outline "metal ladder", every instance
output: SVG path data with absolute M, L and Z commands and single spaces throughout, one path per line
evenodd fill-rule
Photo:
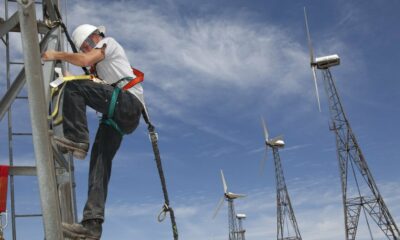
M 14 164 L 18 162 L 14 153 L 14 137 L 32 137 L 32 132 L 16 132 L 13 127 L 12 108 L 11 102 L 15 100 L 19 101 L 28 100 L 27 96 L 17 96 L 21 90 L 25 82 L 25 71 L 24 67 L 13 82 L 11 82 L 11 66 L 16 65 L 24 65 L 24 62 L 11 61 L 10 52 L 11 47 L 9 35 L 9 31 L 19 31 L 18 26 L 18 11 L 9 18 L 9 2 L 13 2 L 19 5 L 25 1 L 18 2 L 15 0 L 4 0 L 5 10 L 5 20 L 0 23 L 0 31 L 2 39 L 6 47 L 6 71 L 7 91 L 0 101 L 0 110 L 4 111 L 8 106 L 8 153 L 10 170 L 9 174 L 10 180 L 9 182 L 12 231 L 12 236 L 13 240 L 17 239 L 17 233 L 16 220 L 20 218 L 32 218 L 43 217 L 43 213 L 37 213 L 17 214 L 16 205 L 16 176 L 37 176 L 39 173 L 35 165 L 27 166 L 15 166 Z M 68 222 L 77 222 L 76 211 L 74 171 L 72 155 L 61 155 L 53 145 L 53 157 L 55 169 L 58 198 L 60 209 L 61 221 Z M 43 66 L 45 82 L 51 81 L 54 76 L 54 64 L 49 66 Z M 42 2 L 30 1 L 31 4 L 37 4 L 53 6 L 52 0 L 43 0 Z M 59 50 L 63 47 L 60 40 L 61 28 L 58 32 L 59 39 L 57 43 L 53 46 Z M 43 24 L 39 26 L 39 32 L 44 33 L 49 31 Z M 50 44 L 46 42 L 47 40 L 42 37 L 41 46 L 45 47 Z M 53 15 L 53 20 L 55 15 L 54 10 L 48 15 Z M 5 33 L 5 41 L 3 38 L 3 33 Z M 55 133 L 58 129 L 53 129 Z M 43 219 L 44 224 L 47 222 Z M 0 115 L 0 122 L 2 117 Z M 42 198 L 47 196 L 40 196 Z M 49 239 L 46 235 L 46 239 Z
M 32 132 L 26 133 L 18 132 L 14 132 L 13 124 L 12 111 L 12 107 L 10 107 L 8 111 L 8 153 L 10 170 L 9 174 L 10 198 L 11 216 L 12 238 L 13 240 L 17 240 L 16 221 L 17 217 L 18 218 L 41 217 L 43 215 L 38 213 L 22 214 L 17 214 L 16 206 L 15 181 L 15 176 L 21 175 L 22 176 L 36 176 L 36 171 L 35 166 L 25 166 L 23 171 L 17 171 L 17 169 L 21 170 L 23 168 L 14 166 L 14 137 L 32 136 Z M 6 35 L 6 73 L 7 89 L 10 89 L 11 83 L 11 65 L 24 65 L 23 61 L 12 61 L 10 54 L 10 43 L 9 32 Z M 9 16 L 9 2 L 15 2 L 17 1 L 4 0 L 5 8 L 5 20 L 8 20 Z M 27 96 L 18 96 L 15 98 L 21 101 L 29 99 Z

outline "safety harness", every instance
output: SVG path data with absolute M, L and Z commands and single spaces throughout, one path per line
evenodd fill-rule
M 122 81 L 130 80 L 127 84 L 122 87 L 122 90 L 127 90 L 131 88 L 144 80 L 144 73 L 134 68 L 132 68 L 133 73 L 136 75 L 136 78 L 131 79 L 133 78 L 127 77 L 122 79 L 113 84 L 114 88 L 108 109 L 108 113 L 102 117 L 103 118 L 99 121 L 102 123 L 110 126 L 114 128 L 117 132 L 121 134 L 121 136 L 126 135 L 123 131 L 119 126 L 113 119 L 116 105 L 118 97 L 121 91 L 121 87 L 118 87 L 118 83 Z

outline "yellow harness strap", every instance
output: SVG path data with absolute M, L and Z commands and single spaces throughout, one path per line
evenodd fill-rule
M 94 76 L 92 75 L 78 75 L 74 76 L 64 76 L 63 79 L 64 82 L 68 81 L 77 80 L 86 80 L 93 79 Z
M 51 89 L 51 99 L 58 90 L 59 92 L 59 93 L 55 102 L 54 109 L 49 117 L 50 119 L 54 119 L 53 123 L 56 125 L 58 125 L 63 120 L 62 115 L 58 115 L 59 109 L 59 105 L 63 89 L 64 89 L 65 85 L 64 83 L 69 81 L 80 80 L 89 80 L 93 79 L 93 75 L 77 75 L 75 76 L 67 76 L 63 77 L 62 82 L 63 80 L 62 86 L 61 88 L 57 87 Z

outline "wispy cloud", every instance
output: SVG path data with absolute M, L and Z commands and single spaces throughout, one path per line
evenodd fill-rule
M 89 2 L 76 4 L 70 12 L 71 26 L 75 26 L 83 21 L 107 25 L 110 35 L 115 37 L 123 43 L 133 64 L 145 70 L 148 83 L 157 86 L 146 92 L 148 96 L 148 104 L 158 112 L 183 119 L 191 113 L 189 110 L 205 104 L 211 104 L 222 101 L 227 89 L 241 97 L 261 91 L 268 88 L 271 93 L 270 97 L 288 96 L 294 94 L 303 95 L 304 88 L 297 79 L 310 75 L 303 63 L 307 60 L 306 54 L 301 46 L 292 39 L 285 31 L 267 23 L 262 25 L 251 23 L 245 19 L 228 19 L 214 15 L 178 20 L 156 6 L 149 6 L 140 9 L 133 5 L 123 5 L 112 2 L 107 8 L 107 12 L 98 12 L 95 17 L 88 13 L 89 6 L 93 3 Z M 108 11 L 120 13 L 109 21 Z M 243 108 L 240 104 L 231 106 Z M 218 109 L 218 105 L 212 106 Z
M 298 145 L 293 146 L 289 147 L 286 147 L 281 150 L 282 151 L 291 151 L 300 149 L 309 147 L 312 145 L 310 144 L 300 144 Z
M 252 154 L 257 153 L 264 151 L 265 151 L 266 147 L 264 146 L 262 147 L 261 147 L 248 151 L 248 154 Z

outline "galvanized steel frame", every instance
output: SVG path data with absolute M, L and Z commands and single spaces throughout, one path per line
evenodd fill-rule
M 345 227 L 346 240 L 352 240 L 356 239 L 357 230 L 361 211 L 362 209 L 365 214 L 368 213 L 385 235 L 389 239 L 395 240 L 400 238 L 400 232 L 383 199 L 374 180 L 369 168 L 348 120 L 345 114 L 332 74 L 329 69 L 323 69 L 324 86 L 328 97 L 329 107 L 331 118 L 331 130 L 335 133 L 342 189 L 342 196 L 344 209 Z M 357 178 L 355 174 L 356 169 L 367 185 L 370 195 L 366 196 L 362 194 L 359 190 L 356 196 L 348 196 L 351 194 L 348 190 L 349 177 L 353 176 L 355 182 L 359 188 Z
M 50 30 L 36 19 L 35 2 L 28 0 L 18 0 L 18 11 L 8 18 L 8 0 L 5 0 L 5 21 L 0 22 L 0 29 L 1 37 L 6 36 L 6 41 L 2 39 L 6 46 L 6 55 L 7 67 L 6 71 L 7 91 L 0 102 L 0 121 L 8 111 L 9 146 L 11 202 L 13 227 L 13 239 L 16 240 L 15 217 L 14 180 L 14 176 L 19 175 L 30 176 L 37 175 L 42 205 L 43 220 L 46 239 L 63 239 L 61 228 L 61 216 L 63 221 L 70 222 L 77 222 L 75 198 L 74 169 L 72 156 L 66 160 L 51 143 L 51 134 L 47 117 L 47 104 L 49 96 L 47 96 L 49 82 L 54 79 L 54 62 L 46 62 L 42 69 L 40 58 L 40 49 L 49 49 L 62 50 L 63 45 L 59 42 L 62 37 L 60 28 Z M 31 115 L 32 131 L 36 160 L 36 167 L 13 167 L 12 138 L 12 123 L 10 107 L 23 87 L 26 81 L 28 83 L 29 101 Z M 25 65 L 11 85 L 10 73 L 9 31 L 21 31 L 24 54 L 24 61 Z M 58 5 L 49 0 L 43 0 L 44 17 L 54 22 L 57 20 L 54 7 Z M 38 33 L 49 32 L 41 42 L 39 49 Z M 37 214 L 21 214 L 17 216 L 41 216 Z M 43 69 L 46 74 L 43 76 Z
M 228 214 L 229 232 L 229 240 L 238 240 L 238 224 L 236 218 L 236 214 L 234 206 L 233 199 L 227 198 L 226 199 L 228 202 Z
M 276 147 L 272 147 L 274 160 L 276 181 L 276 185 L 277 215 L 277 240 L 302 240 L 300 233 L 291 202 L 285 181 L 278 148 Z M 288 227 L 287 220 L 290 224 L 290 230 Z M 292 233 L 289 231 L 292 230 Z

